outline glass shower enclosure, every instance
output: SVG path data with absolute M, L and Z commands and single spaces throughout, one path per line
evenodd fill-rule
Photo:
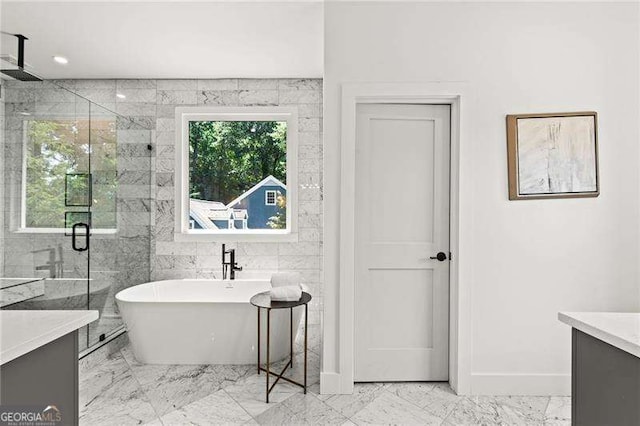
M 74 93 L 73 82 L 66 83 L 71 88 L 52 82 L 3 81 L 2 95 L 4 115 L 1 185 L 3 192 L 0 290 L 2 309 L 94 309 L 100 312 L 100 319 L 81 330 L 79 351 L 88 351 L 124 330 L 115 300 L 115 294 L 126 287 L 149 281 L 150 264 L 151 188 L 151 131 L 112 111 L 115 107 L 115 87 L 113 95 L 114 103 L 107 108 Z

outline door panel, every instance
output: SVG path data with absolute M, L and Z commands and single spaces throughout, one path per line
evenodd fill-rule
M 431 348 L 433 344 L 433 331 L 431 326 L 417 333 L 413 333 L 415 323 L 429 324 L 429 314 L 432 310 L 433 302 L 433 271 L 413 269 L 399 270 L 372 269 L 370 276 L 370 305 L 368 312 L 371 316 L 368 322 L 378 324 L 376 328 L 371 327 L 366 330 L 370 347 L 377 349 L 393 349 L 397 348 L 416 349 Z M 405 294 L 410 294 L 417 296 L 410 299 L 406 299 Z M 399 310 L 389 308 L 395 306 L 404 306 Z
M 373 116 L 369 120 L 370 149 L 371 149 L 369 172 L 372 205 L 370 227 L 371 242 L 421 242 L 425 240 L 432 240 L 432 224 L 419 220 L 415 220 L 420 211 L 424 211 L 433 206 L 433 187 L 423 183 L 433 181 L 432 171 L 424 165 L 433 164 L 434 152 L 434 145 L 425 143 L 418 135 L 428 135 L 434 133 L 434 121 L 426 119 L 409 117 L 399 117 L 392 119 Z M 392 170 L 390 165 L 401 165 L 406 170 Z M 393 222 L 393 226 L 378 226 L 378 224 Z
M 440 251 L 449 253 L 449 170 L 450 106 L 437 105 L 359 104 L 357 110 L 356 172 L 356 250 L 355 381 L 407 381 L 448 379 L 448 342 L 449 260 L 441 262 L 430 258 Z

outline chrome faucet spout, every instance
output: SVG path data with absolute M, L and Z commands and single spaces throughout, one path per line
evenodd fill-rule
M 235 277 L 235 272 L 242 271 L 242 267 L 238 266 L 238 265 L 235 259 L 235 249 L 226 250 L 226 246 L 224 243 L 222 246 L 222 266 L 223 280 L 227 279 L 227 272 L 229 275 L 229 279 L 234 281 Z M 227 261 L 227 254 L 229 254 L 229 261 Z
M 48 257 L 47 261 L 43 264 L 39 265 L 35 265 L 35 271 L 49 271 L 49 278 L 58 278 L 62 276 L 63 265 L 62 254 L 61 252 L 60 257 L 60 261 L 56 259 L 56 247 L 50 247 L 45 249 L 33 250 L 32 253 L 41 253 L 45 252 L 48 253 Z

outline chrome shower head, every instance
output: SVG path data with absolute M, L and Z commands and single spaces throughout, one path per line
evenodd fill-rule
M 13 78 L 20 81 L 43 81 L 41 78 L 24 70 L 23 68 L 19 68 L 15 69 L 4 69 L 0 70 L 0 72 Z

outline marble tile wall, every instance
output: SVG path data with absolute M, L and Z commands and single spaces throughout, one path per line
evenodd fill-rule
M 130 117 L 136 122 L 155 131 L 155 147 L 152 158 L 152 180 L 155 188 L 152 219 L 151 276 L 153 280 L 177 278 L 221 278 L 220 244 L 213 242 L 175 242 L 173 237 L 175 202 L 174 174 L 175 168 L 175 108 L 181 106 L 207 105 L 226 106 L 296 106 L 299 114 L 299 241 L 295 243 L 257 243 L 245 242 L 227 245 L 236 248 L 239 263 L 247 272 L 300 271 L 315 297 L 310 308 L 310 323 L 318 323 L 321 307 L 322 260 L 321 256 L 322 232 L 322 79 L 229 79 L 191 80 L 150 80 L 84 81 L 68 82 L 76 92 L 92 100 L 114 107 L 116 112 Z M 126 98 L 114 97 L 114 89 Z
M 239 263 L 247 272 L 300 271 L 315 298 L 310 306 L 310 323 L 319 323 L 322 300 L 322 85 L 321 79 L 224 79 L 188 80 L 66 80 L 58 83 L 87 98 L 132 119 L 136 123 L 155 132 L 154 149 L 151 155 L 150 179 L 153 187 L 151 203 L 147 206 L 138 195 L 145 189 L 134 177 L 119 188 L 124 198 L 122 205 L 142 213 L 148 208 L 152 210 L 151 227 L 151 250 L 150 263 L 152 280 L 179 278 L 219 278 L 221 274 L 220 259 L 220 244 L 213 242 L 174 242 L 175 107 L 199 105 L 234 106 L 296 106 L 299 114 L 299 204 L 298 209 L 299 241 L 294 243 L 262 243 L 241 242 L 227 245 L 236 248 Z M 140 147 L 135 141 L 129 142 L 127 138 L 137 139 L 134 131 L 129 135 L 119 137 L 124 149 L 119 153 L 121 161 L 127 158 L 130 151 Z M 129 166 L 138 167 L 139 163 L 122 161 L 122 171 L 129 170 Z M 40 105 L 41 111 L 52 108 Z

